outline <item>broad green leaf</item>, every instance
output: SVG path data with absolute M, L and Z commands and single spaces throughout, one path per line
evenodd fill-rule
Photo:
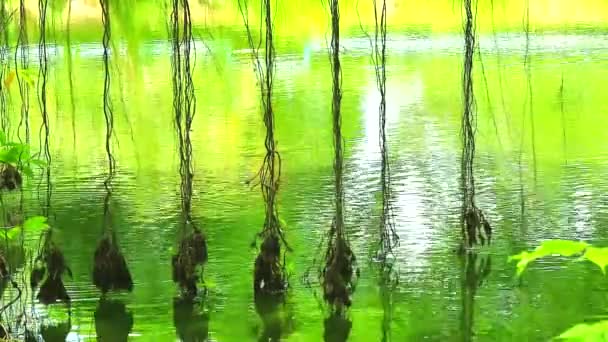
M 291 275 L 295 273 L 295 264 L 292 262 L 290 262 L 286 264 L 286 271 L 288 275 Z
M 217 287 L 217 285 L 214 281 L 210 279 L 206 279 L 203 283 L 205 287 L 207 287 L 209 289 L 213 289 Z
M 604 341 L 608 340 L 608 321 L 601 321 L 596 323 L 590 324 L 579 324 L 569 329 L 556 338 L 556 339 L 575 341 Z
M 48 223 L 47 222 L 47 218 L 43 216 L 36 216 L 34 217 L 29 218 L 24 222 L 23 226 L 25 230 L 25 231 L 30 232 L 41 231 L 49 227 Z
M 520 276 L 530 263 L 537 259 L 553 255 L 557 255 L 569 257 L 583 252 L 589 245 L 585 242 L 564 240 L 548 240 L 541 243 L 534 251 L 530 252 L 525 251 L 513 256 L 509 257 L 508 261 L 518 261 L 517 266 L 517 275 Z
M 21 168 L 22 173 L 27 177 L 29 178 L 33 178 L 34 176 L 33 170 L 28 166 L 26 165 L 22 165 Z
M 553 255 L 572 256 L 576 254 L 580 253 L 589 246 L 587 243 L 578 241 L 562 240 L 548 240 L 543 242 L 540 246 L 536 248 L 535 253 L 543 254 L 544 256 Z
M 20 235 L 21 231 L 21 226 L 17 226 L 12 228 L 11 228 L 4 232 L 7 234 L 3 236 L 5 237 L 9 240 L 12 240 L 16 238 Z
M 22 148 L 18 146 L 12 146 L 6 153 L 4 162 L 9 163 L 15 165 L 18 163 L 21 155 Z
M 7 141 L 6 135 L 5 132 L 1 131 L 0 132 L 0 145 L 6 145 Z
M 602 273 L 606 274 L 605 268 L 608 264 L 608 248 L 587 247 L 585 253 L 581 259 L 586 259 L 596 264 L 601 269 Z

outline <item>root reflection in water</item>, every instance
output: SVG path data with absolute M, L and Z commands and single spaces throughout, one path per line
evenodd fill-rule
M 197 342 L 208 341 L 209 337 L 209 315 L 203 310 L 203 304 L 191 298 L 178 297 L 173 300 L 173 320 L 177 335 L 180 341 L 189 342 Z
M 338 312 L 334 312 L 324 320 L 324 342 L 344 342 L 348 341 L 349 336 L 352 326 L 352 321 L 343 313 Z
M 66 341 L 69 334 L 71 330 L 71 319 L 67 319 L 69 321 L 55 325 L 43 325 L 41 328 L 40 333 L 44 342 L 62 342 Z
M 289 308 L 289 304 L 285 303 L 285 295 L 281 293 L 268 294 L 270 293 L 259 293 L 255 295 L 255 309 L 263 324 L 261 333 L 259 334 L 258 341 L 262 342 L 273 341 L 283 341 L 287 336 L 293 332 L 294 323 L 292 314 Z
M 111 299 L 101 298 L 94 314 L 97 339 L 97 341 L 104 342 L 117 342 L 128 341 L 128 337 L 132 330 L 134 321 L 133 319 L 133 315 L 129 310 L 128 312 L 125 305 L 122 301 Z
M 463 274 L 461 280 L 461 297 L 462 301 L 461 322 L 462 341 L 470 341 L 474 339 L 474 316 L 475 300 L 477 291 L 491 272 L 491 259 L 489 255 L 480 255 L 473 252 L 469 252 L 462 256 L 462 270 Z

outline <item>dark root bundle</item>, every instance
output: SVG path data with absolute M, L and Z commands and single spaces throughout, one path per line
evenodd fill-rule
M 207 261 L 208 257 L 206 239 L 203 233 L 199 229 L 194 228 L 193 232 L 181 240 L 177 255 L 173 255 L 172 260 L 173 281 L 179 285 L 183 293 L 187 296 L 194 296 L 198 293 L 196 285 L 202 275 L 198 275 L 198 266 L 203 266 Z
M 9 265 L 6 259 L 2 253 L 0 253 L 0 279 L 3 279 L 8 277 L 9 275 L 9 270 L 8 265 Z
M 356 258 L 350 247 L 345 239 L 338 237 L 330 241 L 325 257 L 326 263 L 321 273 L 322 277 L 322 282 L 324 293 L 324 298 L 326 302 L 334 306 L 338 310 L 351 305 L 351 296 L 355 289 L 355 284 L 354 277 L 356 265 Z
M 13 190 L 21 188 L 22 182 L 22 177 L 18 170 L 15 166 L 9 164 L 3 163 L 0 166 L 0 189 Z
M 72 272 L 66 264 L 64 256 L 62 252 L 52 241 L 48 241 L 40 254 L 36 259 L 33 269 L 30 276 L 30 284 L 33 291 L 40 285 L 39 291 L 37 297 L 40 302 L 47 305 L 60 301 L 68 303 L 70 299 L 62 279 L 62 274 L 67 273 L 72 278 Z
M 130 272 L 127 266 L 126 261 L 115 242 L 112 234 L 106 234 L 100 241 L 95 252 L 94 259 L 93 281 L 94 285 L 104 293 L 114 290 L 120 291 L 121 290 L 132 291 L 133 287 L 133 283 Z
M 275 294 L 282 293 L 286 288 L 286 280 L 284 268 L 281 262 L 281 238 L 276 234 L 271 233 L 266 235 L 260 247 L 260 251 L 255 261 L 254 270 L 254 292 L 257 294 Z
M 492 231 L 491 225 L 484 215 L 482 211 L 475 206 L 471 206 L 464 211 L 463 218 L 464 229 L 466 230 L 467 243 L 469 247 L 471 247 L 479 243 L 483 246 L 483 245 L 491 243 Z

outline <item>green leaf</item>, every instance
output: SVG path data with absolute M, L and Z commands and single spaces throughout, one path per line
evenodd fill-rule
M 33 170 L 28 166 L 26 165 L 22 165 L 21 168 L 22 173 L 27 177 L 29 178 L 33 178 L 34 176 Z
M 206 279 L 203 284 L 204 284 L 205 287 L 209 289 L 213 289 L 217 287 L 217 285 L 214 281 L 210 279 Z
M 585 253 L 581 259 L 586 259 L 596 264 L 601 270 L 603 274 L 607 274 L 606 273 L 605 269 L 608 264 L 608 248 L 588 247 Z
M 525 251 L 513 256 L 509 257 L 508 261 L 518 261 L 517 266 L 517 276 L 520 276 L 530 263 L 537 259 L 553 255 L 559 255 L 569 257 L 583 252 L 589 245 L 585 242 L 564 240 L 548 240 L 541 243 L 534 251 L 530 252 Z
M 556 338 L 558 339 L 564 340 L 579 341 L 606 341 L 608 338 L 608 321 L 601 321 L 596 323 L 590 324 L 579 324 L 569 329 Z
M 288 262 L 286 266 L 286 271 L 288 275 L 294 274 L 295 272 L 295 264 L 292 262 Z
M 5 132 L 1 131 L 0 132 L 0 145 L 6 145 L 7 141 L 7 138 Z
M 47 218 L 43 216 L 37 216 L 29 218 L 24 222 L 23 226 L 26 231 L 29 232 L 41 231 L 49 227 L 48 223 L 47 222 Z
M 9 240 L 12 240 L 16 238 L 20 235 L 21 231 L 21 226 L 17 226 L 4 231 L 6 232 L 5 238 Z

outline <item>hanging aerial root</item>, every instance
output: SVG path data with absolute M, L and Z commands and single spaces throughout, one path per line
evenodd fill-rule
M 325 301 L 339 311 L 351 305 L 351 296 L 355 290 L 355 273 L 358 277 L 358 270 L 355 272 L 356 266 L 356 258 L 347 240 L 340 235 L 331 237 L 328 246 L 325 257 L 326 263 L 321 272 L 321 278 Z
M 254 268 L 254 292 L 257 294 L 279 294 L 286 290 L 287 284 L 284 266 L 281 259 L 281 239 L 277 233 L 271 231 L 266 234 L 262 243 L 257 257 L 256 258 Z
M 133 281 L 125 259 L 118 247 L 113 233 L 107 233 L 99 242 L 94 257 L 93 284 L 104 293 L 115 290 L 119 291 L 121 290 L 132 291 L 133 287 Z
M 204 235 L 198 228 L 194 227 L 193 231 L 181 240 L 177 254 L 173 255 L 172 260 L 172 269 L 173 281 L 179 285 L 183 294 L 189 297 L 195 296 L 198 292 L 196 283 L 201 280 L 203 271 L 202 267 L 207 262 L 208 258 L 206 239 Z M 198 270 L 200 267 L 200 275 Z
M 14 166 L 3 162 L 0 166 L 0 189 L 13 190 L 21 188 L 22 182 L 22 177 L 17 168 Z
M 62 276 L 66 274 L 72 277 L 72 272 L 66 264 L 63 253 L 55 243 L 51 239 L 51 235 L 47 233 L 45 239 L 45 244 L 41 252 L 36 259 L 30 277 L 30 284 L 33 291 L 40 285 L 39 291 L 36 298 L 45 305 L 52 304 L 58 301 L 69 303 L 70 298 L 63 282 Z
M 463 214 L 463 229 L 465 230 L 466 238 L 466 242 L 469 248 L 478 244 L 485 245 L 491 243 L 492 231 L 491 225 L 484 215 L 482 211 L 473 205 L 467 208 L 466 208 Z

